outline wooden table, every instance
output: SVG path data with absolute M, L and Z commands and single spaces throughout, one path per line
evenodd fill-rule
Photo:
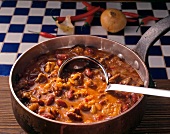
M 132 133 L 137 133 L 135 134 L 144 133 L 162 133 L 170 133 L 170 98 L 157 97 L 153 96 L 149 96 L 148 98 L 148 102 L 145 114 L 140 124 Z M 25 133 L 21 127 L 18 124 L 14 117 L 11 105 L 10 92 L 9 86 L 8 83 L 8 77 L 0 77 L 0 134 L 25 134 Z M 156 80 L 157 84 L 157 87 L 160 88 L 170 90 L 170 80 Z

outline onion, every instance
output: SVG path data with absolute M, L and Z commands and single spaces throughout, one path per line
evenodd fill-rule
M 116 9 L 110 8 L 111 9 L 106 9 L 101 15 L 100 19 L 102 27 L 108 31 L 108 32 L 115 33 L 121 31 L 126 25 L 127 21 L 125 15 L 120 11 Z

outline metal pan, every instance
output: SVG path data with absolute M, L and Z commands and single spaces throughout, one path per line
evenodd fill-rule
M 149 76 L 147 66 L 148 66 L 147 59 L 147 51 L 149 47 L 153 45 L 161 35 L 165 34 L 170 28 L 170 15 L 157 23 L 148 30 L 142 37 L 137 44 L 134 50 L 129 49 L 124 45 L 117 42 L 113 41 L 103 38 L 93 36 L 85 35 L 75 35 L 58 37 L 38 44 L 22 54 L 14 64 L 11 70 L 9 79 L 9 83 L 11 91 L 11 98 L 13 111 L 16 119 L 20 125 L 25 131 L 29 133 L 56 134 L 103 134 L 126 133 L 132 130 L 140 121 L 144 113 L 145 106 L 146 102 L 146 96 L 142 97 L 138 102 L 129 109 L 123 113 L 119 115 L 108 120 L 101 121 L 93 123 L 83 124 L 85 123 L 67 123 L 51 120 L 43 117 L 35 113 L 30 110 L 23 104 L 21 102 L 16 95 L 13 87 L 16 81 L 18 73 L 23 72 L 25 68 L 30 60 L 35 58 L 42 54 L 44 54 L 55 49 L 63 47 L 71 47 L 77 44 L 82 44 L 90 46 L 94 46 L 105 51 L 107 51 L 119 56 L 124 57 L 125 61 L 131 65 L 132 67 L 136 69 L 144 83 L 147 88 L 149 85 Z

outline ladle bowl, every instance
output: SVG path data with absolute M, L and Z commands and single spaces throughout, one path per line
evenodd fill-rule
M 170 97 L 170 91 L 161 89 L 148 88 L 144 87 L 140 87 L 127 85 L 117 84 L 110 84 L 109 82 L 109 78 L 107 72 L 101 63 L 99 62 L 95 59 L 91 57 L 87 56 L 76 56 L 72 57 L 63 62 L 63 63 L 60 67 L 58 71 L 58 77 L 62 77 L 63 71 L 64 73 L 64 68 L 67 67 L 68 63 L 69 64 L 73 66 L 68 66 L 70 71 L 71 70 L 73 70 L 71 69 L 78 70 L 83 68 L 84 65 L 84 67 L 90 63 L 88 62 L 92 62 L 96 65 L 102 69 L 105 79 L 106 83 L 107 83 L 107 87 L 105 91 L 108 92 L 115 91 L 119 91 L 130 92 L 143 94 L 148 95 L 158 96 L 165 97 Z M 77 67 L 76 64 L 77 63 L 81 64 L 79 63 L 80 62 L 74 62 L 78 60 L 82 60 L 88 63 L 86 64 L 82 64 L 81 65 L 80 69 L 77 64 Z

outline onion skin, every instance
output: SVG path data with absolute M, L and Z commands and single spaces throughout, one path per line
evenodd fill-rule
M 120 11 L 116 9 L 110 8 L 111 9 L 106 9 L 101 15 L 100 19 L 102 27 L 108 31 L 108 32 L 115 33 L 120 31 L 125 28 L 127 21 L 126 16 Z

